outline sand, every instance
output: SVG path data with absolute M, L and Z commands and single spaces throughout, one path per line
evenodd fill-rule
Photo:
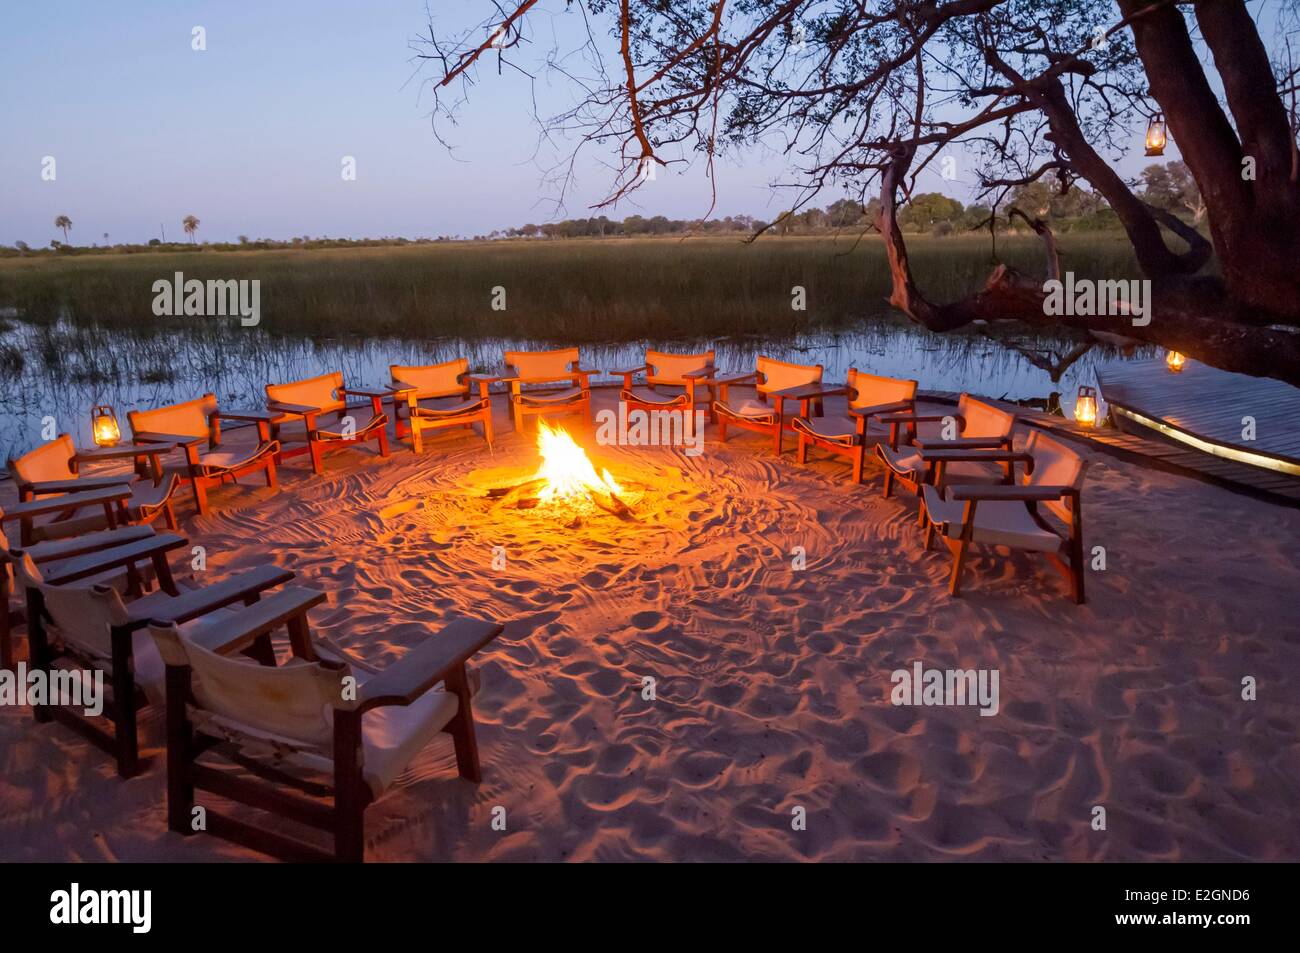
M 609 860 L 1300 860 L 1300 694 L 1294 689 L 1300 670 L 1300 512 L 1094 454 L 1085 493 L 1086 545 L 1106 547 L 1107 569 L 1088 572 L 1089 603 L 1074 606 L 1061 579 L 1040 557 L 981 551 L 968 572 L 964 599 L 947 596 L 948 553 L 923 550 L 912 499 L 882 499 L 879 466 L 869 465 L 865 487 L 850 486 L 846 462 L 821 456 L 808 466 L 771 456 L 765 439 L 742 431 L 693 458 L 671 448 L 598 448 L 598 456 L 635 497 L 635 520 L 595 512 L 570 525 L 548 513 L 492 507 L 481 490 L 536 468 L 535 445 L 513 433 L 500 405 L 496 451 L 464 433 L 432 440 L 419 458 L 399 443 L 388 461 L 367 449 L 332 455 L 318 478 L 301 456 L 282 467 L 283 490 L 221 489 L 206 519 L 185 508 L 184 532 L 208 551 L 206 580 L 271 559 L 329 597 L 311 616 L 314 628 L 380 666 L 394 661 L 454 612 L 503 620 L 506 634 L 479 658 L 483 684 L 475 709 L 485 778 L 478 787 L 456 776 L 449 738 L 435 741 L 367 814 L 368 861 Z M 165 831 L 161 718 L 143 719 L 147 772 L 123 783 L 108 758 L 59 725 L 35 725 L 25 708 L 0 708 L 0 858 L 11 860 L 261 859 L 209 836 L 183 838 Z M 890 673 L 920 660 L 927 667 L 997 670 L 1001 710 L 986 718 L 975 708 L 893 706 Z M 1258 700 L 1241 699 L 1245 676 L 1258 680 Z M 1093 830 L 1094 807 L 1106 808 L 1106 830 Z M 791 568 L 795 546 L 806 552 L 806 568 Z M 505 831 L 493 828 L 494 808 L 505 808 Z M 613 392 L 599 392 L 597 407 L 613 406 Z

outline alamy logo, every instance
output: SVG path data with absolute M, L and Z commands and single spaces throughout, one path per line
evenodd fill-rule
M 997 715 L 999 707 L 999 670 L 956 670 L 924 669 L 921 661 L 916 661 L 911 670 L 899 669 L 891 673 L 891 702 L 896 706 L 908 705 L 923 706 L 979 706 L 981 716 Z
M 0 705 L 10 706 L 25 705 L 65 705 L 82 708 L 87 717 L 97 717 L 104 711 L 104 673 L 98 670 L 90 671 L 55 669 L 48 672 L 42 669 L 28 670 L 25 662 L 18 662 L 15 671 L 0 668 Z
M 596 442 L 604 446 L 682 446 L 687 456 L 700 456 L 703 451 L 705 412 L 697 409 L 692 417 L 689 412 L 681 410 L 652 410 L 634 409 L 629 411 L 626 403 L 620 402 L 617 414 L 611 409 L 603 409 L 596 414 Z
M 1042 285 L 1046 296 L 1043 306 L 1045 316 L 1128 316 L 1135 327 L 1144 327 L 1150 323 L 1151 285 L 1150 280 L 1109 280 L 1075 279 L 1073 272 L 1066 272 L 1065 281 L 1050 279 Z
M 78 925 L 128 924 L 135 934 L 148 933 L 151 928 L 151 890 L 82 890 L 77 882 L 73 882 L 68 890 L 56 890 L 51 895 L 50 923 L 58 925 Z
M 172 279 L 157 279 L 151 287 L 155 295 L 152 306 L 155 316 L 239 316 L 241 325 L 245 327 L 256 326 L 260 321 L 260 279 L 210 279 L 205 282 L 199 279 L 185 279 L 183 273 L 178 271 Z

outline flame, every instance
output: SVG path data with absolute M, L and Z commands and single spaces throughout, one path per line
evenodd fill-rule
M 605 468 L 598 477 L 585 452 L 562 427 L 552 427 L 539 417 L 538 422 L 538 448 L 543 463 L 534 478 L 546 481 L 538 495 L 543 502 L 565 500 L 577 497 L 585 498 L 592 491 L 612 496 L 621 493 L 622 489 Z

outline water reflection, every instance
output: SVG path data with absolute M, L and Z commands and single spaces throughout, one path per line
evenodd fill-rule
M 188 400 L 212 390 L 226 406 L 261 407 L 264 402 L 263 385 L 340 369 L 351 384 L 386 383 L 389 363 L 423 364 L 467 356 L 475 369 L 498 367 L 504 348 L 547 348 L 547 342 L 492 339 L 285 339 L 254 330 L 233 331 L 218 325 L 198 325 L 182 331 L 124 333 L 68 324 L 35 325 L 12 320 L 0 334 L 0 451 L 10 457 L 39 444 L 51 417 L 54 432 L 71 432 L 80 446 L 90 444 L 89 407 L 99 403 L 113 404 L 124 423 L 127 410 Z M 712 341 L 654 341 L 583 345 L 584 365 L 608 369 L 639 363 L 647 344 L 667 350 L 702 351 L 714 346 L 719 366 L 728 370 L 751 370 L 759 353 L 800 363 L 823 363 L 827 381 L 842 381 L 850 367 L 877 374 L 917 378 L 923 390 L 962 391 L 1010 399 L 1044 398 L 1059 391 L 1068 414 L 1079 383 L 1091 383 L 1096 363 L 1117 356 L 1098 347 L 1070 367 L 1058 381 L 1007 344 L 1034 351 L 1069 351 L 1072 342 L 1043 336 L 1000 342 L 983 336 L 935 335 L 906 324 L 872 321 L 848 330 L 807 334 L 780 341 L 747 338 Z

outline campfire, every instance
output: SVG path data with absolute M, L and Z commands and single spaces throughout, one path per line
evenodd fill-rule
M 507 506 L 522 509 L 543 506 L 560 509 L 566 512 L 577 512 L 593 506 L 620 516 L 630 516 L 632 510 L 619 498 L 624 491 L 607 469 L 602 468 L 599 475 L 585 451 L 562 426 L 553 427 L 539 417 L 537 445 L 542 464 L 531 478 L 521 483 L 489 490 L 488 496 Z

